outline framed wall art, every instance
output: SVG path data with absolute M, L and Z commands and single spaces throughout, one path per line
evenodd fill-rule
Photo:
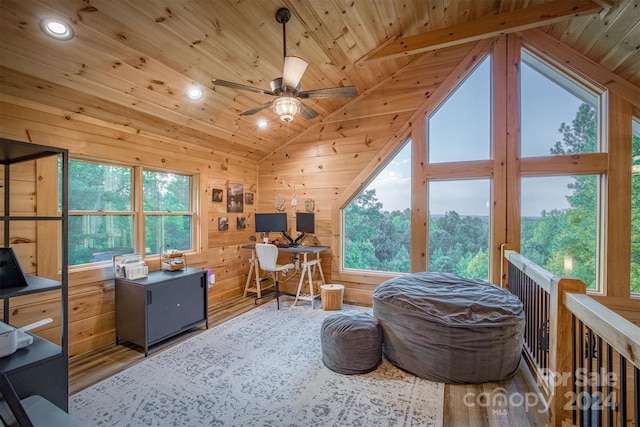
M 212 201 L 215 202 L 222 202 L 223 200 L 223 190 L 221 189 L 213 189 L 212 192 Z
M 237 229 L 245 229 L 246 227 L 246 217 L 242 216 L 241 217 L 237 217 Z
M 245 203 L 248 205 L 253 205 L 254 203 L 254 194 L 250 192 L 246 192 L 245 195 Z
M 243 183 L 237 183 L 227 182 L 227 212 L 243 212 Z

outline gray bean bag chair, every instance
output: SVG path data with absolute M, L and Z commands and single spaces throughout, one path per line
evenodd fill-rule
M 321 337 L 322 359 L 325 366 L 334 371 L 343 374 L 361 374 L 376 370 L 382 359 L 382 333 L 378 321 L 368 313 L 362 312 L 347 312 L 334 314 L 324 319 L 321 329 Z
M 519 299 L 508 291 L 485 281 L 465 278 L 445 273 L 416 273 L 388 280 L 377 287 L 373 295 L 373 315 L 379 320 L 383 333 L 383 354 L 393 365 L 426 379 L 447 383 L 482 383 L 502 380 L 513 376 L 518 369 L 521 357 L 525 320 L 523 306 Z

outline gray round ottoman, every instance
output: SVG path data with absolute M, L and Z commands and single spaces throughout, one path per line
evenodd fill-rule
M 525 322 L 523 306 L 519 299 L 508 291 L 485 281 L 465 278 L 445 273 L 417 273 L 398 277 L 384 282 L 375 289 L 373 296 L 373 314 L 379 321 L 383 331 L 383 353 L 386 359 L 397 367 L 423 378 L 443 383 L 482 383 L 502 380 L 515 375 L 520 363 Z
M 381 362 L 382 356 L 382 333 L 377 320 L 369 314 L 362 312 L 344 312 L 331 315 L 324 319 L 321 330 L 322 359 L 325 366 L 333 371 L 343 374 L 358 374 L 365 373 L 375 370 Z

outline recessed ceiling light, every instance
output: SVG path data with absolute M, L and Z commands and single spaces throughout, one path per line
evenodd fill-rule
M 39 21 L 40 27 L 43 32 L 48 36 L 57 40 L 65 41 L 73 38 L 75 34 L 73 28 L 68 24 L 60 20 L 52 18 L 45 18 Z
M 203 90 L 201 88 L 194 86 L 191 87 L 187 89 L 186 96 L 191 100 L 198 100 L 202 98 L 204 94 Z
M 269 124 L 269 122 L 267 120 L 263 119 L 257 122 L 257 128 L 258 128 L 262 129 L 267 127 Z

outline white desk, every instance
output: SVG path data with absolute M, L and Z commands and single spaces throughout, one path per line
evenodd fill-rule
M 321 265 L 320 252 L 327 250 L 329 246 L 305 246 L 283 247 L 279 246 L 278 251 L 286 253 L 295 253 L 297 256 L 302 255 L 301 266 L 301 273 L 294 303 L 294 307 L 299 300 L 311 302 L 312 308 L 315 308 L 315 299 L 320 297 L 320 293 L 314 293 L 313 286 L 313 276 L 317 270 L 324 285 L 326 283 Z M 256 300 L 262 298 L 262 291 L 273 287 L 275 283 L 265 283 L 271 279 L 260 277 L 258 259 L 255 252 L 255 245 L 243 245 L 242 248 L 252 250 L 252 256 L 250 260 L 250 269 L 245 286 L 244 297 L 249 292 L 256 293 Z M 305 277 L 309 285 L 309 294 L 302 294 Z M 316 254 L 315 258 L 309 259 L 309 254 Z M 249 286 L 253 280 L 256 286 Z M 262 287 L 263 282 L 266 286 Z

